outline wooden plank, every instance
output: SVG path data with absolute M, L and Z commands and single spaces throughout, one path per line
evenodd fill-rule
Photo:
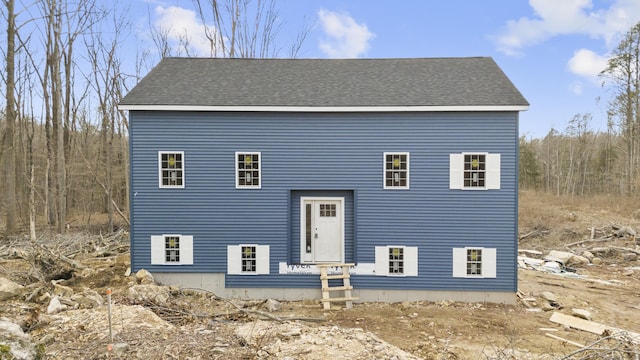
M 345 286 L 324 287 L 323 286 L 322 291 L 338 291 L 351 290 L 354 288 L 351 286 L 343 285 Z
M 572 328 L 588 332 L 602 336 L 605 332 L 607 330 L 607 326 L 597 323 L 558 312 L 554 312 L 551 317 L 549 321 L 559 324 L 571 327 Z
M 321 276 L 321 280 L 341 279 L 345 279 L 344 275 L 323 275 L 325 276 Z
M 640 344 L 640 333 L 637 333 L 614 327 L 609 326 L 575 317 L 556 312 L 551 315 L 550 321 L 556 323 L 580 330 L 596 334 L 601 336 L 610 335 L 626 336 L 633 344 Z
M 341 298 L 336 298 L 322 299 L 319 301 L 324 302 L 342 302 L 359 300 L 359 297 L 339 297 Z
M 320 270 L 321 285 L 323 289 L 328 287 L 328 280 L 326 279 L 327 275 L 327 270 L 325 267 L 321 267 Z M 323 290 L 322 293 L 322 300 L 326 300 L 330 298 L 330 295 L 328 291 Z M 330 307 L 330 302 L 323 302 L 323 309 L 328 310 Z
M 544 334 L 549 337 L 560 341 L 564 344 L 570 344 L 575 346 L 579 348 L 583 348 L 585 346 L 581 344 L 555 335 L 554 334 L 546 333 Z

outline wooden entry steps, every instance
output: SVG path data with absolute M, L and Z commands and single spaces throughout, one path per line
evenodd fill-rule
M 324 309 L 330 309 L 331 303 L 334 302 L 344 302 L 347 309 L 352 309 L 352 301 L 360 299 L 358 297 L 354 297 L 350 294 L 353 288 L 350 283 L 350 277 L 349 268 L 355 265 L 353 264 L 334 264 L 319 264 L 315 265 L 320 269 L 320 277 L 322 289 L 322 297 L 321 301 Z M 338 267 L 342 269 L 342 274 L 334 275 L 328 275 L 328 269 L 333 267 Z M 344 285 L 329 287 L 328 281 L 334 279 L 342 279 Z M 331 298 L 330 293 L 333 291 L 344 291 L 344 296 Z

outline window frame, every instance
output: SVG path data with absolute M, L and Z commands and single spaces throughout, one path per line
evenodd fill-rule
M 501 154 L 478 151 L 471 152 L 451 153 L 449 155 L 449 189 L 473 191 L 499 190 L 501 187 Z M 485 155 L 485 184 L 483 187 L 477 186 L 470 187 L 472 186 L 464 187 L 464 159 L 466 155 Z
M 170 266 L 181 265 L 193 265 L 193 255 L 194 257 L 193 244 L 194 244 L 192 235 L 175 234 L 163 234 L 161 235 L 151 235 L 151 259 L 150 263 L 153 265 L 166 265 Z M 167 251 L 166 242 L 169 237 L 177 237 L 179 246 L 178 250 L 179 254 L 179 261 L 167 261 L 166 257 Z
M 483 268 L 484 260 L 483 256 L 484 248 L 465 248 L 466 262 L 466 277 L 483 277 Z M 472 254 L 475 254 L 476 258 L 471 258 Z M 475 271 L 474 268 L 474 264 L 475 266 Z
M 235 181 L 235 189 L 261 189 L 262 181 L 262 159 L 261 152 L 251 151 L 236 151 L 234 154 Z M 257 155 L 258 161 L 257 159 L 258 165 L 257 169 L 253 169 L 252 171 L 258 171 L 258 185 L 240 185 L 240 178 L 241 180 L 240 171 L 248 171 L 245 169 L 240 169 L 240 162 L 238 158 L 240 154 L 245 156 L 249 155 L 252 156 Z
M 487 163 L 488 153 L 463 153 L 463 188 L 468 189 L 487 189 Z M 470 163 L 473 168 L 474 160 L 478 161 L 478 169 L 467 169 L 467 163 Z M 478 174 L 476 180 L 473 180 L 473 174 Z M 481 157 L 484 161 L 479 161 Z M 469 185 L 466 185 L 467 181 L 469 181 Z M 467 157 L 471 158 L 467 161 Z M 483 185 L 479 185 L 481 181 Z M 469 175 L 469 180 L 467 175 Z
M 457 278 L 468 278 L 472 279 L 489 278 L 497 278 L 497 248 L 475 246 L 470 247 L 461 247 L 452 249 L 452 277 Z M 470 250 L 482 250 L 482 257 L 479 262 L 481 267 L 480 274 L 468 274 L 467 271 L 469 265 L 469 261 L 467 259 L 467 255 Z
M 181 236 L 176 236 L 164 235 L 164 254 L 165 252 L 164 261 L 167 264 L 180 263 L 180 250 Z M 172 257 L 178 258 L 176 260 L 171 260 Z M 176 242 L 172 246 L 172 240 Z M 171 254 L 175 254 L 173 256 Z
M 185 151 L 175 151 L 159 150 L 158 153 L 158 172 L 159 188 L 164 189 L 181 189 L 185 188 L 186 181 L 185 160 Z M 165 185 L 163 182 L 163 171 L 168 171 L 175 170 L 180 172 L 182 176 L 182 185 Z M 162 159 L 163 155 L 180 155 L 182 160 L 181 161 L 181 168 L 179 169 L 163 168 L 162 164 L 163 160 Z
M 241 245 L 240 248 L 241 270 L 242 274 L 253 274 L 257 273 L 257 245 Z M 252 249 L 250 253 L 247 253 L 246 249 Z M 251 270 L 246 270 L 248 266 Z
M 270 274 L 270 245 L 246 244 L 241 244 L 227 245 L 227 275 L 247 275 L 251 276 L 256 275 L 266 275 Z M 255 271 L 250 272 L 248 271 L 243 271 L 243 253 L 242 251 L 244 247 L 255 247 Z
M 418 276 L 419 257 L 418 256 L 419 249 L 415 246 L 397 245 L 388 245 L 384 246 L 375 246 L 374 249 L 375 256 L 374 271 L 376 276 L 399 277 L 411 277 Z M 392 273 L 389 271 L 391 263 L 390 252 L 394 248 L 403 248 L 403 273 Z
M 383 182 L 383 189 L 388 190 L 410 190 L 410 152 L 383 152 L 383 160 L 382 164 L 383 174 L 382 178 Z M 389 170 L 387 168 L 387 156 L 406 156 L 406 170 L 399 169 L 398 172 L 406 172 L 406 185 L 403 186 L 399 185 L 398 186 L 392 185 L 387 185 L 387 172 L 394 173 L 393 169 Z
M 388 272 L 389 276 L 405 276 L 405 252 L 406 246 L 388 246 L 388 256 L 389 270 Z M 392 272 L 393 265 L 394 263 L 398 263 L 399 272 Z M 398 249 L 398 255 L 393 254 L 394 249 Z

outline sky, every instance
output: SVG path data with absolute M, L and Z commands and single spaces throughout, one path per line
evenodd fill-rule
M 288 57 L 286 49 L 300 31 L 306 27 L 310 29 L 297 58 L 404 58 L 489 56 L 494 59 L 530 103 L 530 109 L 520 114 L 520 135 L 529 138 L 543 138 L 552 128 L 563 132 L 574 115 L 589 113 L 593 118 L 589 127 L 596 131 L 606 131 L 606 111 L 611 91 L 601 83 L 605 80 L 597 75 L 606 67 L 608 57 L 626 32 L 640 20 L 640 0 L 449 0 L 445 1 L 427 0 L 277 0 L 279 31 L 278 43 L 283 49 L 277 56 Z M 137 47 L 147 46 L 148 24 L 153 24 L 169 30 L 169 38 L 187 34 L 193 47 L 201 50 L 200 56 L 208 55 L 202 33 L 204 26 L 195 13 L 193 0 L 131 0 L 129 13 L 138 33 L 128 41 L 138 41 Z

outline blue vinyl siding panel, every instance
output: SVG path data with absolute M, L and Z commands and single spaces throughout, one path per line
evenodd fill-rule
M 352 282 L 356 288 L 516 291 L 517 185 L 517 112 L 467 113 L 231 113 L 131 111 L 130 117 L 132 252 L 133 268 L 161 272 L 203 272 L 226 273 L 226 246 L 248 243 L 270 245 L 270 276 L 226 276 L 228 287 L 318 287 L 318 276 L 278 275 L 278 262 L 299 262 L 299 196 L 345 196 L 345 260 L 373 264 L 375 246 L 397 245 L 418 246 L 419 277 L 353 276 Z M 449 189 L 449 153 L 484 152 L 501 154 L 501 190 L 471 191 Z M 452 247 L 479 246 L 497 248 L 497 277 L 493 279 L 452 278 Z M 194 235 L 194 266 L 159 266 L 150 264 L 150 236 L 165 233 Z M 410 190 L 383 190 L 383 152 L 410 152 Z M 185 189 L 159 189 L 158 184 L 158 151 L 185 151 Z M 261 152 L 262 189 L 235 189 L 235 151 Z

